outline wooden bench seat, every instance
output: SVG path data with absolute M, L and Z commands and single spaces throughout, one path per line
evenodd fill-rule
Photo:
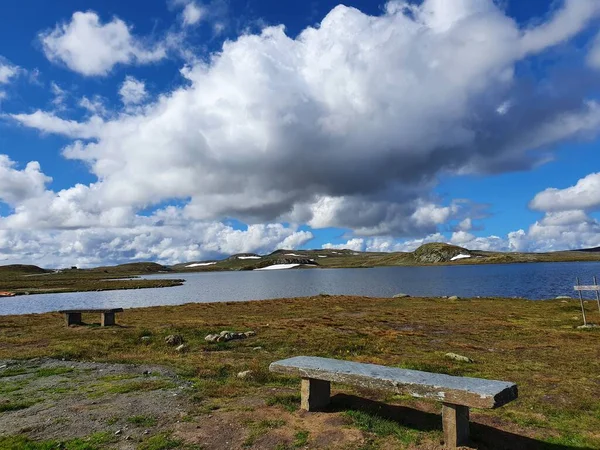
M 517 398 L 518 393 L 516 384 L 508 382 L 465 377 L 460 377 L 398 368 L 315 357 L 300 356 L 275 362 L 270 365 L 270 371 L 294 376 L 302 377 L 301 396 L 301 408 L 308 411 L 318 410 L 328 406 L 330 399 L 330 382 L 337 382 L 361 387 L 411 395 L 415 397 L 432 399 L 442 402 L 442 417 L 445 445 L 451 448 L 468 444 L 469 437 L 469 408 L 497 408 Z
M 65 314 L 65 318 L 66 326 L 77 325 L 82 325 L 82 319 L 81 315 L 84 313 L 101 313 L 101 326 L 112 326 L 116 324 L 115 313 L 123 312 L 123 308 L 114 308 L 110 309 L 84 309 L 62 310 L 58 312 Z

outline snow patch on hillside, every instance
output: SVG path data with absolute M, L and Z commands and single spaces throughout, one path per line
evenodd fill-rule
M 297 267 L 301 265 L 302 264 L 277 264 L 269 266 L 263 268 L 255 269 L 253 269 L 259 271 L 268 270 L 276 270 L 289 269 Z
M 451 257 L 451 261 L 453 261 L 467 258 L 471 258 L 471 255 L 460 254 L 456 256 L 452 258 Z
M 191 268 L 204 266 L 208 266 L 213 265 L 218 263 L 216 262 L 209 262 L 205 263 L 195 263 L 185 266 L 187 268 Z

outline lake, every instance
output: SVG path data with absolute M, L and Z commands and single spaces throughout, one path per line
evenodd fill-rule
M 322 293 L 355 295 L 375 297 L 390 297 L 398 293 L 406 293 L 413 296 L 510 297 L 521 297 L 534 300 L 553 298 L 560 295 L 574 296 L 573 288 L 576 277 L 580 277 L 582 284 L 592 284 L 593 275 L 600 277 L 600 262 L 548 263 L 414 267 L 383 267 L 367 269 L 314 269 L 246 272 L 217 272 L 151 275 L 144 278 L 181 278 L 187 280 L 183 286 L 167 288 L 57 294 L 31 295 L 0 299 L 0 315 L 9 315 L 45 312 L 76 308 L 120 307 L 124 308 L 213 302 L 255 300 L 286 297 L 300 297 L 313 296 Z

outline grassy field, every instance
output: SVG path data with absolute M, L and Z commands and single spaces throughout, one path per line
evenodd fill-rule
M 47 357 L 71 360 L 160 364 L 171 368 L 192 386 L 185 394 L 192 405 L 184 421 L 170 429 L 156 434 L 156 448 L 344 448 L 441 448 L 440 405 L 434 402 L 334 385 L 334 400 L 330 412 L 310 414 L 299 411 L 298 380 L 270 374 L 267 366 L 275 360 L 298 355 L 315 355 L 436 372 L 517 382 L 520 399 L 494 411 L 472 410 L 472 433 L 476 448 L 571 449 L 600 448 L 600 330 L 576 330 L 580 322 L 579 302 L 560 300 L 539 302 L 511 299 L 469 299 L 452 301 L 432 298 L 380 299 L 323 295 L 311 298 L 187 305 L 126 310 L 118 319 L 120 326 L 112 328 L 89 326 L 66 328 L 60 314 L 1 317 L 0 324 L 0 359 Z M 257 331 L 256 337 L 225 343 L 207 343 L 203 337 L 222 330 Z M 182 334 L 188 348 L 183 354 L 163 342 L 168 334 Z M 26 436 L 0 437 L 0 448 L 12 448 L 10 442 L 28 442 Z M 600 315 L 594 302 L 588 302 L 588 321 L 600 323 Z M 474 359 L 473 363 L 457 362 L 444 357 L 450 351 Z M 238 372 L 252 370 L 248 378 L 239 379 Z M 18 387 L 10 394 L 18 396 Z M 66 441 L 74 436 L 60 436 Z
M 30 293 L 30 294 L 109 290 L 151 288 L 176 286 L 182 284 L 182 280 L 175 279 L 146 280 L 135 278 L 139 275 L 157 273 L 168 270 L 166 267 L 152 263 L 136 263 L 109 267 L 101 267 L 93 269 L 65 269 L 60 271 L 48 270 L 33 266 L 16 265 L 0 266 L 0 291 L 6 291 L 18 294 Z

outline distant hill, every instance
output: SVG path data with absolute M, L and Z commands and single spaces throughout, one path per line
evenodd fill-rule
M 170 272 L 171 268 L 156 263 L 150 262 L 138 262 L 134 263 L 130 263 L 114 266 L 107 266 L 90 269 L 92 271 L 101 271 L 105 273 L 119 273 L 117 274 L 127 273 L 138 274 L 149 273 Z
M 471 252 L 464 248 L 457 246 L 441 243 L 429 243 L 423 245 L 416 249 L 413 253 L 416 262 L 426 264 L 447 262 L 452 261 L 452 258 L 462 255 L 469 257 L 471 256 Z
M 0 266 L 0 273 L 23 274 L 39 274 L 48 273 L 52 271 L 50 270 L 44 269 L 34 265 L 26 265 L 17 264 L 13 265 L 8 265 Z
M 600 247 L 594 247 L 596 248 L 582 249 L 576 250 L 574 251 L 583 252 L 600 252 Z
M 600 261 L 600 248 L 575 251 L 561 251 L 542 253 L 499 252 L 475 250 L 445 243 L 438 242 L 424 244 L 412 252 L 363 252 L 347 249 L 277 250 L 267 255 L 259 255 L 250 253 L 233 255 L 221 260 L 217 260 L 182 263 L 171 267 L 176 272 L 251 270 L 277 264 L 299 264 L 303 267 L 342 268 L 362 268 L 392 266 L 455 265 L 476 264 L 495 264 L 582 261 Z

